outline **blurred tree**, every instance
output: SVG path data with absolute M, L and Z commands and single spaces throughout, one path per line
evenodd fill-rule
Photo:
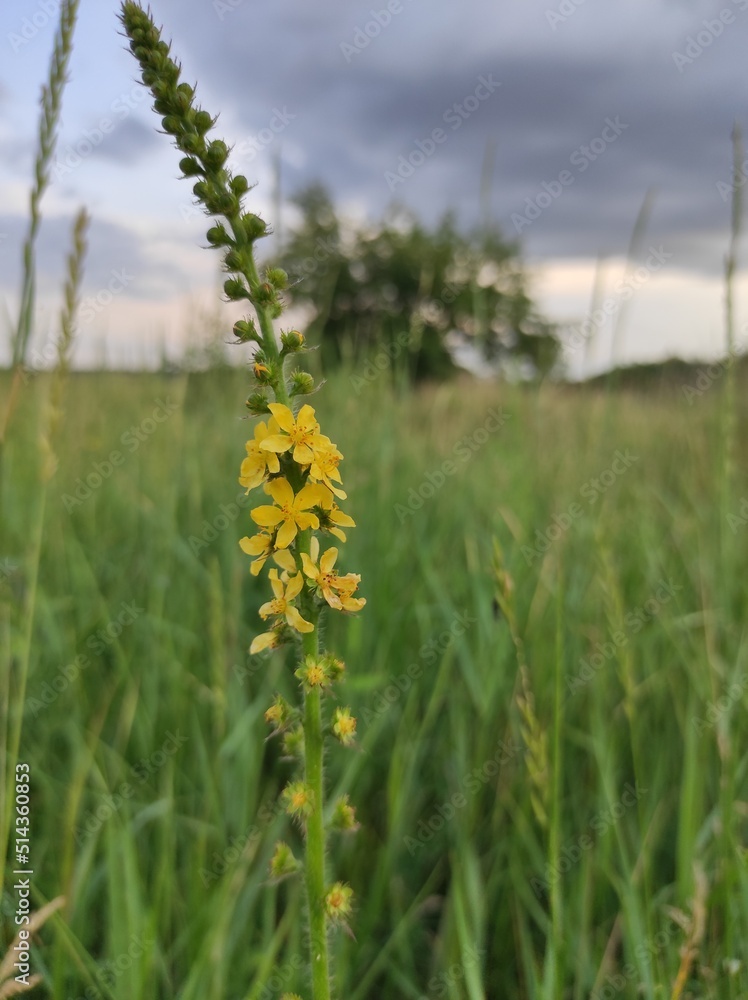
M 507 363 L 529 375 L 545 374 L 558 359 L 559 346 L 554 327 L 538 315 L 526 289 L 526 278 L 515 246 L 504 242 L 498 232 L 485 230 L 466 235 L 459 232 L 450 214 L 430 233 L 412 215 L 400 208 L 393 209 L 378 226 L 349 229 L 342 224 L 326 191 L 319 185 L 312 185 L 294 199 L 301 212 L 301 222 L 282 250 L 281 263 L 291 277 L 290 297 L 295 302 L 312 306 L 309 339 L 321 344 L 323 366 L 328 369 L 346 361 L 354 365 L 383 349 L 392 360 L 393 371 L 404 371 L 410 379 L 443 378 L 456 371 L 455 353 L 467 348 L 483 362 L 498 368 Z

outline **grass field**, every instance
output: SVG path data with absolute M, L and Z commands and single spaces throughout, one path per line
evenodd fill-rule
M 681 997 L 748 998 L 748 751 L 746 747 L 746 443 L 738 432 L 734 484 L 724 474 L 722 379 L 688 401 L 680 390 L 641 393 L 462 382 L 395 396 L 385 375 L 362 386 L 340 375 L 317 398 L 320 421 L 335 429 L 354 518 L 344 559 L 362 573 L 365 614 L 329 626 L 349 671 L 344 693 L 359 718 L 359 751 L 328 754 L 328 782 L 357 803 L 360 831 L 330 844 L 337 874 L 356 888 L 355 939 L 335 938 L 340 997 L 352 1000 L 440 997 L 500 1000 Z M 251 424 L 241 419 L 247 380 L 240 371 L 180 376 L 73 374 L 68 382 L 64 418 L 52 447 L 60 464 L 45 488 L 40 479 L 48 448 L 40 440 L 49 376 L 36 375 L 22 393 L 7 445 L 2 486 L 2 570 L 4 778 L 13 776 L 13 739 L 22 721 L 18 757 L 30 765 L 33 908 L 61 894 L 67 903 L 44 927 L 33 955 L 48 983 L 32 995 L 127 1000 L 257 1000 L 304 989 L 303 889 L 294 881 L 267 887 L 267 863 L 279 830 L 299 840 L 274 803 L 289 771 L 262 717 L 274 694 L 295 684 L 284 654 L 247 655 L 264 592 L 236 543 L 251 527 L 237 472 Z M 8 880 L 3 902 L 8 945 L 16 897 Z M 7 838 L 10 798 L 5 787 L 3 833 Z M 738 429 L 748 415 L 741 398 Z

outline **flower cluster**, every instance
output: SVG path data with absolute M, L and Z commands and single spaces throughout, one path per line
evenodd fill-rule
M 283 310 L 282 292 L 288 277 L 282 269 L 268 266 L 260 273 L 255 260 L 255 242 L 270 231 L 262 219 L 242 207 L 249 185 L 244 175 L 233 175 L 228 167 L 229 147 L 221 140 L 208 137 L 216 120 L 195 103 L 195 87 L 180 81 L 181 67 L 174 61 L 150 15 L 132 0 L 123 0 L 121 20 L 164 129 L 184 156 L 179 163 L 184 176 L 194 180 L 193 195 L 214 221 L 206 233 L 209 245 L 219 250 L 227 276 L 223 288 L 229 302 L 249 302 L 254 314 L 238 320 L 232 328 L 238 343 L 254 344 L 250 368 L 255 383 L 245 404 L 252 415 L 259 417 L 240 469 L 239 482 L 248 492 L 262 488 L 269 502 L 259 504 L 249 512 L 258 530 L 239 541 L 242 551 L 251 557 L 250 572 L 257 576 L 270 560 L 268 576 L 273 596 L 258 611 L 270 627 L 253 640 L 249 652 L 256 653 L 295 639 L 301 646 L 300 664 L 295 671 L 303 699 L 298 709 L 279 694 L 264 715 L 274 734 L 280 736 L 286 757 L 301 763 L 300 774 L 288 783 L 280 798 L 287 812 L 304 830 L 305 861 L 302 866 L 286 843 L 278 843 L 270 868 L 272 879 L 282 879 L 303 870 L 307 893 L 313 1000 L 331 1000 L 327 935 L 329 925 L 345 926 L 352 911 L 352 889 L 343 882 L 326 882 L 323 741 L 329 735 L 346 748 L 355 743 L 356 721 L 348 707 L 336 707 L 325 727 L 322 708 L 323 694 L 344 675 L 344 663 L 319 648 L 319 617 L 328 610 L 350 614 L 362 609 L 366 600 L 356 596 L 361 576 L 337 570 L 338 547 L 321 547 L 328 535 L 343 543 L 354 522 L 337 504 L 347 499 L 338 468 L 343 456 L 331 439 L 322 433 L 313 407 L 296 399 L 316 390 L 312 374 L 289 366 L 292 358 L 307 351 L 303 335 L 295 330 L 281 331 L 278 342 L 273 322 Z M 328 829 L 353 833 L 359 825 L 346 795 L 332 805 Z
M 338 508 L 336 498 L 345 499 L 338 465 L 343 456 L 330 438 L 322 434 L 313 407 L 304 404 L 295 417 L 289 406 L 275 402 L 267 404 L 271 417 L 267 423 L 259 421 L 252 440 L 246 442 L 246 456 L 241 465 L 239 482 L 248 492 L 261 486 L 274 503 L 260 505 L 251 510 L 251 517 L 261 530 L 256 535 L 243 537 L 239 543 L 243 551 L 253 557 L 251 572 L 256 576 L 270 557 L 278 565 L 268 571 L 274 598 L 260 608 L 260 617 L 274 620 L 271 629 L 255 638 L 249 650 L 254 653 L 277 646 L 289 636 L 289 629 L 303 634 L 314 630 L 314 623 L 304 618 L 295 601 L 306 596 L 306 606 L 326 606 L 343 612 L 356 612 L 365 605 L 365 599 L 354 597 L 360 581 L 360 575 L 350 573 L 342 575 L 334 569 L 339 550 L 333 546 L 320 554 L 320 540 L 312 531 L 333 534 L 344 542 L 346 537 L 341 528 L 355 526 L 353 519 Z

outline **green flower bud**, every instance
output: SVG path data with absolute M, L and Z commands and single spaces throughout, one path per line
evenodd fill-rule
M 243 282 L 234 278 L 230 278 L 225 281 L 223 286 L 224 292 L 229 300 L 234 301 L 238 301 L 245 298 L 249 298 L 250 295 Z
M 187 133 L 180 137 L 179 143 L 182 150 L 188 154 L 197 155 L 203 155 L 205 145 L 202 137 L 194 133 Z
M 180 160 L 179 166 L 183 174 L 187 177 L 200 175 L 202 173 L 202 169 L 198 161 L 193 157 L 185 157 Z
M 228 158 L 229 152 L 227 145 L 221 140 L 214 140 L 208 145 L 205 156 L 206 165 L 211 169 L 217 171 L 223 166 Z
M 224 266 L 229 271 L 242 271 L 244 263 L 244 258 L 242 253 L 236 249 L 231 249 L 224 255 Z
M 345 832 L 354 832 L 360 828 L 355 816 L 355 808 L 350 804 L 348 795 L 344 795 L 336 801 L 331 820 L 331 824 L 332 828 Z
M 228 246 L 232 246 L 234 241 L 223 225 L 219 223 L 208 230 L 206 236 L 207 240 L 213 247 Z
M 291 374 L 291 385 L 289 393 L 292 396 L 308 394 L 314 391 L 315 386 L 313 377 L 310 373 L 301 371 L 296 371 Z
M 269 305 L 274 302 L 276 296 L 276 292 L 272 285 L 267 282 L 261 282 L 254 291 L 253 298 L 253 302 L 259 305 Z
M 177 92 L 186 96 L 190 102 L 193 98 L 195 92 L 192 86 L 185 82 L 180 84 L 177 89 Z
M 199 181 L 193 185 L 193 195 L 200 200 L 204 201 L 210 196 L 210 185 L 205 181 Z
M 233 333 L 239 342 L 246 342 L 255 341 L 259 342 L 260 338 L 255 324 L 253 320 L 250 319 L 246 320 L 240 320 L 235 323 L 233 327 Z
M 303 760 L 304 754 L 304 731 L 302 725 L 297 725 L 285 733 L 282 740 L 282 745 L 284 756 L 290 759 L 294 759 Z
M 277 289 L 281 290 L 287 287 L 288 281 L 288 275 L 286 271 L 280 268 L 269 268 L 266 272 L 267 281 Z
M 301 863 L 296 859 L 290 847 L 284 842 L 280 841 L 276 845 L 274 853 L 270 863 L 270 875 L 273 880 L 279 880 L 294 874 L 301 869 Z
M 264 220 L 255 214 L 251 213 L 247 213 L 241 217 L 241 222 L 248 240 L 252 241 L 258 238 L 266 236 L 268 232 L 268 227 Z
M 246 400 L 245 405 L 251 414 L 257 416 L 261 416 L 270 413 L 267 397 L 261 392 L 253 392 Z
M 290 331 L 285 331 L 281 333 L 281 354 L 284 356 L 291 353 L 294 353 L 302 349 L 304 345 L 304 336 L 298 331 L 292 330 Z
M 239 203 L 235 196 L 220 188 L 215 187 L 211 187 L 209 192 L 204 199 L 206 207 L 211 214 L 232 217 L 238 213 L 239 207 Z
M 165 132 L 176 135 L 180 131 L 182 130 L 182 123 L 180 119 L 173 115 L 168 115 L 162 119 L 162 126 Z
M 240 174 L 233 177 L 230 183 L 231 189 L 236 196 L 240 197 L 250 190 L 250 186 L 245 176 Z
M 203 135 L 213 126 L 214 120 L 210 114 L 203 110 L 198 110 L 195 115 L 194 122 L 195 127 L 200 134 Z

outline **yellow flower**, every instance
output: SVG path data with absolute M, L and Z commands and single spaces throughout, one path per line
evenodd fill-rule
M 344 457 L 334 444 L 325 435 L 320 435 L 320 443 L 314 450 L 314 457 L 309 474 L 311 479 L 323 482 L 339 499 L 346 499 L 347 495 L 343 490 L 335 486 L 334 482 L 341 483 L 342 481 L 337 466 Z
M 340 882 L 335 882 L 326 895 L 325 900 L 325 909 L 328 917 L 334 922 L 341 922 L 351 915 L 352 909 L 352 905 L 353 891 L 350 886 Z
M 273 536 L 265 531 L 251 537 L 245 536 L 239 541 L 240 548 L 247 554 L 256 557 L 250 568 L 252 575 L 258 575 L 270 555 L 272 555 L 275 562 L 283 569 L 284 573 L 281 578 L 284 582 L 288 582 L 289 576 L 297 573 L 298 567 L 291 553 L 286 549 L 274 551 L 273 546 Z
M 287 812 L 293 816 L 302 817 L 310 815 L 313 810 L 313 800 L 310 788 L 303 781 L 294 781 L 285 787 L 282 793 L 281 797 L 285 804 Z
M 276 474 L 280 471 L 279 459 L 272 451 L 262 450 L 261 444 L 270 435 L 277 434 L 279 429 L 275 420 L 271 418 L 266 426 L 264 421 L 259 422 L 255 428 L 253 440 L 246 443 L 247 457 L 243 460 L 240 472 L 239 483 L 246 488 L 247 493 L 262 483 L 269 473 Z
M 324 502 L 329 491 L 318 484 L 306 484 L 296 496 L 286 478 L 277 478 L 265 484 L 265 490 L 273 499 L 278 506 L 263 505 L 251 511 L 251 518 L 262 527 L 271 528 L 279 526 L 275 543 L 278 549 L 287 548 L 297 535 L 298 530 L 319 527 L 319 518 L 314 514 L 308 513 L 309 509 Z
M 274 598 L 260 607 L 259 613 L 262 618 L 266 619 L 271 616 L 284 617 L 288 625 L 300 632 L 307 633 L 314 630 L 313 624 L 303 619 L 298 611 L 292 603 L 301 591 L 303 584 L 303 578 L 300 572 L 285 585 L 279 578 L 277 569 L 271 569 L 269 575 Z
M 348 746 L 352 745 L 355 739 L 356 728 L 357 722 L 356 718 L 351 716 L 349 708 L 338 708 L 335 709 L 332 722 L 332 729 L 334 734 L 344 746 Z
M 293 460 L 303 466 L 310 465 L 314 459 L 314 448 L 320 439 L 319 428 L 314 409 L 308 403 L 302 406 L 296 418 L 288 407 L 283 404 L 271 403 L 269 408 L 283 433 L 275 433 L 266 437 L 263 441 L 261 447 L 269 452 L 284 453 L 293 448 Z
M 273 551 L 273 542 L 272 535 L 266 532 L 262 532 L 251 537 L 245 536 L 239 540 L 239 544 L 242 550 L 247 554 L 251 556 L 256 557 L 252 563 L 250 568 L 252 575 L 258 576 L 267 559 Z
M 346 542 L 346 535 L 339 526 L 350 527 L 355 527 L 355 521 L 341 510 L 335 502 L 331 491 L 321 483 L 319 488 L 324 491 L 319 503 L 322 509 L 321 528 L 339 538 L 342 542 Z
M 270 631 L 259 635 L 254 638 L 251 644 L 249 652 L 254 655 L 268 649 L 275 649 L 280 645 L 281 641 L 280 634 L 281 630 L 280 627 L 276 627 Z
M 310 554 L 301 553 L 304 574 L 310 579 L 331 607 L 340 610 L 359 610 L 365 603 L 365 599 L 354 599 L 351 595 L 356 591 L 361 575 L 351 574 L 341 576 L 333 569 L 338 553 L 337 548 L 330 548 L 319 558 L 319 540 L 315 537 L 311 539 Z

